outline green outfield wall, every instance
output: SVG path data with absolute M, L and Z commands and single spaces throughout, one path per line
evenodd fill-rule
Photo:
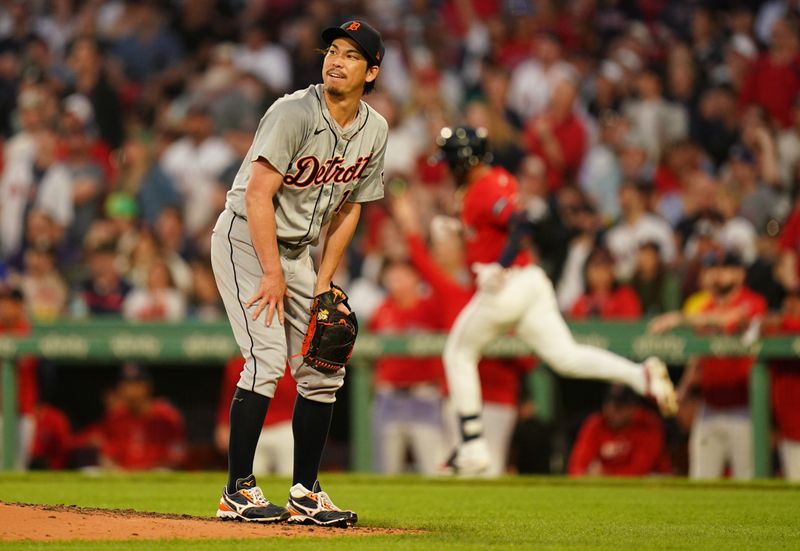
M 239 353 L 227 323 L 134 324 L 113 320 L 92 320 L 36 326 L 31 336 L 26 338 L 0 337 L 0 351 L 3 416 L 3 469 L 12 469 L 16 440 L 16 376 L 13 359 L 25 355 L 34 355 L 51 361 L 105 363 L 130 360 L 152 363 L 221 363 Z M 763 478 L 770 475 L 769 447 L 770 425 L 769 375 L 765 362 L 771 359 L 800 358 L 800 336 L 765 338 L 745 345 L 739 337 L 727 336 L 699 337 L 687 331 L 678 331 L 664 335 L 647 335 L 645 323 L 588 323 L 570 323 L 576 340 L 610 350 L 635 360 L 655 355 L 672 365 L 682 365 L 693 356 L 754 356 L 757 360 L 751 376 L 751 406 L 754 429 L 754 446 L 756 477 Z M 447 335 L 439 334 L 419 334 L 396 336 L 361 334 L 358 339 L 348 374 L 348 382 L 351 386 L 352 470 L 367 471 L 371 467 L 370 417 L 372 360 L 384 355 L 422 357 L 440 355 Z M 553 375 L 549 370 L 538 368 L 531 379 L 538 412 L 545 422 L 553 420 Z M 497 340 L 487 351 L 487 356 L 512 357 L 530 354 L 530 350 L 516 338 L 508 337 Z

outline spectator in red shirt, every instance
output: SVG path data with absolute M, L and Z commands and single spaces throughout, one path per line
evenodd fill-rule
M 615 385 L 610 388 L 602 406 L 602 410 L 589 416 L 582 426 L 572 450 L 568 467 L 568 474 L 572 476 L 588 475 L 593 476 L 605 475 L 612 476 L 641 476 L 664 471 L 664 430 L 660 418 L 653 412 L 641 406 L 638 398 L 631 390 L 619 385 Z
M 797 30 L 792 22 L 783 19 L 776 22 L 773 29 L 769 51 L 762 55 L 753 65 L 743 84 L 739 99 L 740 106 L 744 107 L 755 103 L 764 108 L 772 121 L 780 128 L 788 128 L 791 124 L 791 115 L 793 102 L 800 91 L 800 51 Z
M 100 444 L 100 465 L 106 468 L 129 470 L 142 470 L 158 468 L 172 469 L 180 467 L 185 455 L 184 421 L 179 411 L 165 399 L 154 398 L 150 374 L 137 364 L 127 363 L 122 368 L 119 382 L 110 401 L 108 409 L 97 430 Z
M 412 450 L 418 472 L 428 475 L 434 474 L 445 457 L 442 415 L 442 389 L 444 377 L 441 362 L 438 358 L 414 358 L 383 356 L 375 363 L 375 399 L 373 409 L 373 428 L 375 436 L 375 467 L 378 472 L 396 474 L 404 471 L 407 443 Z M 438 325 L 433 314 L 439 309 L 433 296 L 422 294 L 419 276 L 412 266 L 404 262 L 394 261 L 383 268 L 382 281 L 389 296 L 376 310 L 369 324 L 370 331 L 383 334 L 406 334 L 434 331 Z
M 531 119 L 528 123 L 524 137 L 529 153 L 541 157 L 545 163 L 549 190 L 554 191 L 574 181 L 583 159 L 587 144 L 587 132 L 584 125 L 574 111 L 577 89 L 576 84 L 567 78 L 563 78 L 554 88 L 552 98 L 548 107 L 543 113 Z
M 592 252 L 585 263 L 584 274 L 584 285 L 586 292 L 579 297 L 572 306 L 570 313 L 573 319 L 599 318 L 606 320 L 635 320 L 641 316 L 641 305 L 638 297 L 634 289 L 626 285 L 619 285 L 616 281 L 614 273 L 614 259 L 608 250 L 598 246 Z
M 685 371 L 678 392 L 680 401 L 686 398 L 694 387 L 699 389 L 702 402 L 692 427 L 690 439 L 690 477 L 696 479 L 721 478 L 724 473 L 729 464 L 732 476 L 737 479 L 750 479 L 753 475 L 752 428 L 748 406 L 749 400 L 748 392 L 749 374 L 753 364 L 752 357 L 705 357 L 689 365 Z M 656 333 L 684 324 L 690 325 L 703 333 L 735 333 L 746 329 L 753 320 L 763 317 L 767 309 L 765 299 L 744 286 L 745 270 L 740 258 L 731 252 L 725 254 L 713 255 L 708 259 L 706 272 L 710 285 L 711 297 L 697 312 L 685 315 L 677 312 L 664 314 L 651 321 L 650 329 Z
M 29 464 L 30 469 L 42 469 L 55 470 L 67 468 L 69 464 L 70 454 L 72 447 L 72 433 L 69 420 L 63 411 L 49 404 L 41 404 L 36 407 L 34 416 L 35 426 Z

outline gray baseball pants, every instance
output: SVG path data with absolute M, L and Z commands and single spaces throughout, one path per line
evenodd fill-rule
M 335 393 L 343 385 L 345 369 L 341 369 L 333 374 L 325 374 L 306 365 L 300 353 L 303 339 L 308 326 L 316 276 L 309 248 L 291 249 L 279 246 L 280 260 L 288 290 L 293 297 L 285 299 L 285 324 L 281 326 L 275 313 L 270 327 L 265 322 L 268 308 L 264 309 L 256 321 L 251 318 L 256 305 L 247 310 L 245 303 L 257 292 L 263 272 L 251 240 L 247 221 L 226 209 L 219 216 L 211 237 L 211 257 L 214 274 L 237 343 L 246 362 L 237 386 L 271 398 L 288 359 L 300 395 L 309 400 L 326 403 L 335 402 Z

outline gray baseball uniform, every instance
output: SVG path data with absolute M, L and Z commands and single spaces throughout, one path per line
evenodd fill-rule
M 387 121 L 362 101 L 356 119 L 343 130 L 329 113 L 322 94 L 322 85 L 315 85 L 281 98 L 272 105 L 261 120 L 250 149 L 239 170 L 227 195 L 226 208 L 219 217 L 212 236 L 211 257 L 216 280 L 237 342 L 246 361 L 238 386 L 271 398 L 288 357 L 300 396 L 320 402 L 334 402 L 336 390 L 343 384 L 344 370 L 327 375 L 305 365 L 300 354 L 303 337 L 307 329 L 316 276 L 308 246 L 318 241 L 321 229 L 346 202 L 369 202 L 383 197 L 383 163 L 388 131 Z M 285 301 L 285 324 L 265 325 L 266 308 L 258 320 L 253 321 L 245 306 L 246 301 L 257 292 L 263 272 L 252 243 L 246 219 L 245 194 L 251 175 L 252 162 L 265 158 L 283 177 L 283 185 L 273 199 L 280 259 L 288 289 L 292 296 Z

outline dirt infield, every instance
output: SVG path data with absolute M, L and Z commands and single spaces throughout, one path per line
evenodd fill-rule
M 195 539 L 262 538 L 279 537 L 314 537 L 396 535 L 414 533 L 406 530 L 363 527 L 355 527 L 346 529 L 303 526 L 292 526 L 285 524 L 255 525 L 251 523 L 223 522 L 214 519 L 190 516 L 139 512 L 131 510 L 114 510 L 92 509 L 70 506 L 47 506 L 0 502 L 0 541 L 118 540 Z

